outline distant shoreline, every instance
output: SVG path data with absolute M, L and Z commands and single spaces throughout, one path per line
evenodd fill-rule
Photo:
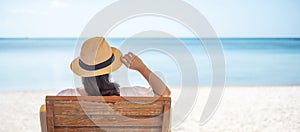
M 269 89 L 276 88 L 274 89 L 281 88 L 300 88 L 300 85 L 226 85 L 222 88 L 227 89 L 237 89 L 235 88 L 250 89 L 265 88 Z M 0 93 L 29 93 L 34 92 L 32 93 L 38 92 L 42 92 L 40 91 L 52 93 L 57 93 L 61 90 L 68 88 L 73 88 L 71 87 L 60 87 L 62 88 L 45 89 L 31 89 L 17 90 L 13 90 L 11 91 L 7 90 L 1 91 L 0 89 Z M 171 85 L 167 86 L 172 90 L 173 89 L 189 89 L 193 87 L 184 87 L 176 85 Z M 197 87 L 200 89 L 211 89 L 212 87 L 213 86 L 205 85 L 201 85 Z M 220 88 L 220 86 L 215 86 L 216 88 Z

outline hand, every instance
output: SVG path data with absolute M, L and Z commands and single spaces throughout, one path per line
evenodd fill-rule
M 170 96 L 170 92 L 171 93 L 169 89 L 163 81 L 149 69 L 147 67 L 138 56 L 135 55 L 131 52 L 130 52 L 121 57 L 121 62 L 129 68 L 135 70 L 139 71 L 148 82 L 153 90 L 154 94 L 157 96 L 166 96 L 166 97 Z
M 145 69 L 146 69 L 146 65 L 144 64 L 140 58 L 131 52 L 130 52 L 126 54 L 121 58 L 121 62 L 127 67 L 133 70 L 141 71 Z

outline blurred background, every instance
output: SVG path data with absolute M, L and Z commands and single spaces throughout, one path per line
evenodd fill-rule
M 2 1 L 0 5 L 0 17 L 2 18 L 0 22 L 0 58 L 2 62 L 0 64 L 0 82 L 1 86 L 0 91 L 16 91 L 58 89 L 74 87 L 73 79 L 73 75 L 69 67 L 70 62 L 76 57 L 75 53 L 76 45 L 80 44 L 79 37 L 84 27 L 94 15 L 110 4 L 115 2 L 110 0 L 97 1 L 97 0 L 82 1 L 76 0 L 45 0 L 41 1 L 27 0 L 22 1 L 18 0 L 13 0 L 9 1 Z M 190 4 L 206 17 L 220 39 L 224 50 L 226 65 L 226 85 L 298 85 L 300 82 L 300 58 L 300 43 L 299 39 L 300 33 L 300 18 L 298 14 L 300 2 L 292 0 L 284 1 L 277 0 L 273 1 L 261 1 L 257 0 L 253 1 L 240 1 L 236 0 L 224 1 L 205 1 L 187 0 L 186 2 Z M 209 61 L 209 57 L 201 43 L 192 33 L 179 23 L 164 18 L 152 16 L 142 16 L 124 22 L 111 31 L 107 39 L 112 46 L 119 47 L 127 37 L 142 31 L 155 30 L 166 32 L 173 35 L 183 42 L 192 54 L 196 62 L 199 74 L 199 79 L 200 85 L 211 85 L 211 65 Z M 180 85 L 181 74 L 176 62 L 169 57 L 158 53 L 155 56 L 151 53 L 145 53 L 140 55 L 150 67 L 156 71 L 160 71 L 168 85 Z M 130 83 L 138 85 L 148 85 L 137 73 L 131 72 L 130 71 Z M 160 39 L 158 43 L 170 45 L 171 41 L 167 39 Z M 143 43 L 150 40 L 143 40 L 139 39 L 136 43 Z M 173 65 L 161 65 L 161 62 L 166 62 Z M 160 56 L 160 59 L 150 59 L 156 56 Z

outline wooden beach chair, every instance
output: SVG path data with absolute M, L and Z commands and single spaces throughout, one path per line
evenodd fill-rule
M 132 97 L 110 96 L 46 96 L 46 109 L 47 131 L 50 132 L 63 132 L 68 131 L 72 132 L 87 131 L 91 132 L 108 131 L 108 132 L 112 131 L 119 132 L 117 131 L 140 132 L 165 132 L 170 131 L 170 113 L 171 101 L 170 97 Z

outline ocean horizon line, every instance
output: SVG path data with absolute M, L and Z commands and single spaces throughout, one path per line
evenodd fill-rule
M 300 37 L 215 37 L 217 38 L 211 37 L 201 37 L 203 38 L 195 37 L 178 37 L 178 39 L 202 39 L 207 40 L 212 39 L 229 40 L 296 40 L 300 41 Z M 0 37 L 0 40 L 48 40 L 46 39 L 53 40 L 72 40 L 83 39 L 87 39 L 89 38 L 79 37 Z M 175 39 L 177 38 L 165 37 L 107 37 L 107 39 L 129 39 L 127 38 L 134 39 Z

